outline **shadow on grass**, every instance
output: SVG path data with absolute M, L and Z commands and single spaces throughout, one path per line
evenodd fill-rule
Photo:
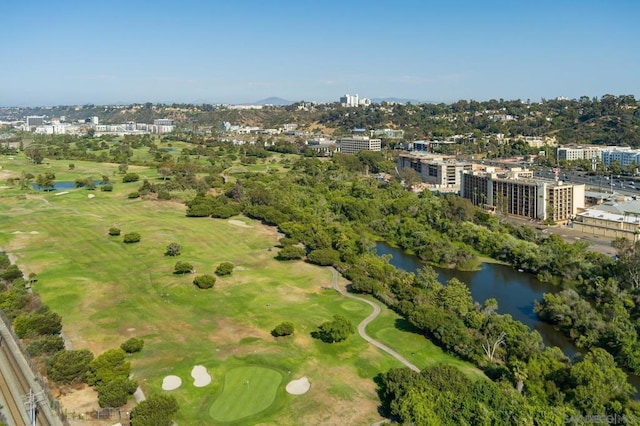
M 423 332 L 404 318 L 399 318 L 395 320 L 394 325 L 396 329 L 406 332 L 408 332 L 424 336 L 426 334 Z
M 405 332 L 407 332 L 419 335 L 430 342 L 435 346 L 440 349 L 443 353 L 451 355 L 461 360 L 465 360 L 465 358 L 453 352 L 444 345 L 434 336 L 427 331 L 422 330 L 412 324 L 404 318 L 399 318 L 395 320 L 394 325 L 396 329 Z

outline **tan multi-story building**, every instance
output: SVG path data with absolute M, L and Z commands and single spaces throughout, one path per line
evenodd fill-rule
M 454 156 L 444 156 L 420 153 L 401 153 L 398 158 L 397 162 L 398 170 L 405 168 L 410 168 L 416 171 L 420 176 L 423 182 L 429 183 L 441 187 L 452 189 L 456 189 L 460 187 L 460 179 L 462 171 L 472 171 L 472 163 L 461 162 L 457 161 Z
M 539 220 L 551 220 L 555 222 L 565 222 L 575 217 L 579 209 L 584 209 L 585 191 L 585 186 L 540 179 L 533 179 L 533 171 L 519 169 L 513 169 L 506 171 L 462 171 L 460 196 L 468 199 L 475 205 L 483 205 L 504 214 Z
M 342 138 L 337 140 L 337 144 L 339 152 L 346 154 L 355 154 L 362 150 L 377 151 L 381 151 L 381 140 L 379 139 L 370 138 L 365 136 L 351 136 L 353 137 Z
M 520 135 L 513 138 L 516 140 L 521 140 L 527 143 L 530 147 L 537 148 L 541 148 L 545 146 L 556 146 L 557 142 L 555 137 L 550 137 L 544 136 L 546 137 L 534 136 L 526 136 Z

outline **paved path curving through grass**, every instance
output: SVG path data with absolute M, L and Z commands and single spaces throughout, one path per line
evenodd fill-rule
M 345 297 L 366 303 L 373 307 L 374 311 L 359 324 L 357 328 L 359 335 L 365 340 L 374 346 L 386 352 L 395 358 L 407 367 L 413 371 L 420 372 L 420 369 L 400 354 L 384 344 L 370 337 L 366 332 L 367 325 L 373 321 L 381 313 L 381 309 L 379 305 L 369 300 L 353 295 L 349 293 L 339 286 L 338 281 L 338 273 L 332 266 L 331 270 L 333 275 L 332 278 L 332 282 L 333 288 Z

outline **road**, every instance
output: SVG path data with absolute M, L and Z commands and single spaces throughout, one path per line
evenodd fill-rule
M 374 339 L 367 334 L 366 329 L 367 325 L 377 318 L 381 312 L 380 306 L 376 303 L 361 297 L 356 296 L 349 293 L 338 285 L 338 272 L 334 268 L 330 268 L 332 272 L 332 285 L 335 290 L 345 297 L 363 302 L 374 308 L 373 312 L 360 323 L 357 328 L 359 335 L 365 340 L 374 346 L 391 355 L 407 367 L 416 372 L 420 372 L 420 369 L 397 352 L 380 342 Z
M 636 185 L 633 181 L 631 177 L 624 177 L 618 178 L 614 176 L 590 176 L 583 172 L 579 172 L 567 170 L 560 170 L 557 177 L 564 182 L 579 184 L 584 184 L 590 190 L 594 191 L 614 193 L 618 195 L 631 196 L 640 196 L 640 185 Z M 554 180 L 556 174 L 550 169 L 538 169 L 534 171 L 534 176 Z

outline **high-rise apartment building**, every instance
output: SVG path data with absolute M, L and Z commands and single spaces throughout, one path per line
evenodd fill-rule
M 534 179 L 531 171 L 514 169 L 509 171 L 495 172 L 488 171 L 478 172 L 462 171 L 460 196 L 468 199 L 475 205 L 483 205 L 494 209 L 499 213 L 539 220 L 551 220 L 555 222 L 565 222 L 575 217 L 579 209 L 583 209 L 585 201 L 585 185 L 569 184 L 548 180 Z

